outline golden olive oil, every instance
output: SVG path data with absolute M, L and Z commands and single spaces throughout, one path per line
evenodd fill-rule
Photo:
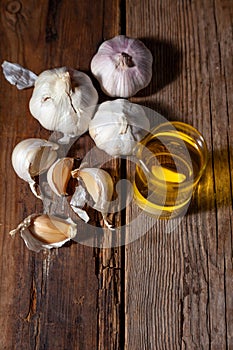
M 207 150 L 205 142 L 203 138 L 197 130 L 186 124 L 177 122 L 167 123 L 156 129 L 148 135 L 138 144 L 136 156 L 138 160 L 136 168 L 134 183 L 134 192 L 136 203 L 149 214 L 161 218 L 170 218 L 178 216 L 182 214 L 186 211 L 194 189 L 206 165 L 207 157 Z

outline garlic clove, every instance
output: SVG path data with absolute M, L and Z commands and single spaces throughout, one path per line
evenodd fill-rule
M 35 82 L 38 76 L 31 71 L 25 68 L 18 64 L 9 62 L 8 61 L 4 61 L 2 65 L 4 77 L 10 84 L 14 85 L 20 90 L 34 86 Z
M 152 76 L 152 66 L 153 58 L 150 51 L 140 40 L 127 37 L 123 35 L 119 35 L 109 40 L 107 40 L 101 44 L 97 52 L 92 59 L 91 64 L 91 70 L 93 74 L 99 82 L 103 91 L 108 95 L 114 97 L 129 97 L 135 95 L 140 90 L 145 87 L 150 83 Z
M 59 147 L 56 143 L 51 142 L 42 139 L 30 138 L 31 139 L 26 139 L 18 143 L 14 148 L 12 154 L 12 165 L 17 175 L 24 180 L 29 183 L 31 188 L 33 192 L 37 197 L 41 198 L 41 194 L 38 186 L 35 181 L 35 177 L 45 172 L 52 164 L 56 160 L 57 156 L 57 151 Z
M 12 154 L 12 164 L 14 169 L 18 176 L 26 181 L 31 182 L 32 178 L 46 171 L 51 165 L 55 160 L 57 156 L 57 151 L 59 147 L 56 143 L 50 142 L 46 140 L 33 138 L 29 138 L 22 141 L 17 144 L 14 148 Z
M 38 252 L 43 249 L 48 249 L 61 247 L 63 245 L 68 241 L 76 236 L 77 232 L 77 225 L 69 219 L 62 219 L 53 215 L 41 214 L 32 214 L 21 222 L 16 229 L 11 231 L 9 235 L 13 236 L 19 231 L 27 247 L 31 250 Z
M 66 157 L 64 158 L 58 159 L 49 169 L 47 173 L 47 180 L 50 187 L 53 191 L 53 192 L 59 196 L 63 196 L 67 195 L 66 189 L 69 181 L 71 177 L 71 172 L 73 167 L 74 161 L 74 160 L 75 159 Z
M 56 243 L 63 241 L 64 241 L 64 239 L 70 238 L 71 231 L 73 228 L 71 224 L 69 224 L 65 221 L 60 219 L 53 216 L 49 216 L 44 214 L 34 219 L 33 224 L 30 228 L 30 230 L 34 237 L 43 242 L 51 244 Z
M 108 223 L 107 219 L 107 215 L 109 206 L 113 193 L 114 186 L 113 181 L 110 175 L 105 170 L 97 168 L 83 168 L 72 171 L 72 177 L 80 177 L 83 181 L 85 185 L 88 192 L 92 198 L 95 203 L 93 208 L 102 213 L 103 218 L 104 222 L 109 229 L 113 227 Z
M 93 199 L 95 203 L 97 203 L 100 196 L 101 189 L 102 189 L 100 185 L 100 181 L 97 181 L 97 178 L 95 174 L 95 170 L 93 168 L 87 169 L 89 168 L 84 169 L 79 171 L 79 177 L 81 177 L 84 182 L 88 192 L 91 196 Z M 100 175 L 100 174 L 101 173 L 97 174 Z
M 148 131 L 150 127 L 150 124 L 143 107 L 135 103 L 131 103 L 127 100 L 123 99 L 119 99 L 111 101 L 107 101 L 99 105 L 98 109 L 89 125 L 89 133 L 97 146 L 99 148 L 103 150 L 111 156 L 131 155 L 136 144 Z
M 98 94 L 87 74 L 67 67 L 53 69 L 44 71 L 38 77 L 36 81 L 32 96 L 29 103 L 29 107 L 32 115 L 38 120 L 43 127 L 49 130 L 62 132 L 64 135 L 58 143 L 68 143 L 71 136 L 72 137 L 78 137 L 88 130 L 89 123 L 95 111 L 98 100 Z

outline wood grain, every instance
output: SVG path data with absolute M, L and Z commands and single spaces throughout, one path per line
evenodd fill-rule
M 126 247 L 125 305 L 126 309 L 126 349 L 231 349 L 233 345 L 232 318 L 232 286 L 233 282 L 232 257 L 232 98 L 232 15 L 232 3 L 228 1 L 167 1 L 142 2 L 132 1 L 127 3 L 126 32 L 129 36 L 141 37 L 152 51 L 154 56 L 154 76 L 149 87 L 131 100 L 144 104 L 159 111 L 169 120 L 178 120 L 190 123 L 202 132 L 207 142 L 209 151 L 209 161 L 206 173 L 199 186 L 188 213 L 174 231 L 169 234 L 165 233 L 164 223 L 155 221 L 152 229 L 149 223 L 152 219 L 142 220 L 141 224 L 147 233 L 137 241 Z M 134 204 L 128 211 L 128 222 L 140 214 Z M 128 235 L 132 234 L 133 230 L 129 230 Z M 130 19 L 137 18 L 136 22 Z
M 1 263 L 0 324 L 1 330 L 0 349 L 7 349 L 116 349 L 120 342 L 119 319 L 121 300 L 121 259 L 120 248 L 102 250 L 81 244 L 72 244 L 59 250 L 38 254 L 28 251 L 20 237 L 10 238 L 8 232 L 31 213 L 43 211 L 42 203 L 34 197 L 26 183 L 17 177 L 12 168 L 10 158 L 14 146 L 23 139 L 30 137 L 50 137 L 50 133 L 42 128 L 36 120 L 31 117 L 28 108 L 31 90 L 18 91 L 7 83 L 1 74 L 1 147 L 2 151 L 1 162 L 1 191 L 2 195 L 1 216 L 1 250 Z M 1 59 L 19 63 L 38 74 L 45 69 L 67 65 L 81 70 L 89 74 L 89 63 L 103 39 L 113 36 L 120 31 L 119 2 L 114 0 L 110 3 L 86 1 L 22 1 L 1 1 L 1 38 L 4 38 L 1 47 Z M 49 210 L 64 215 L 62 202 L 48 205 Z M 86 136 L 80 141 L 85 145 L 84 150 L 90 146 L 90 139 Z M 113 170 L 117 176 L 116 164 L 112 163 Z
M 175 220 L 171 223 L 156 221 L 142 213 L 133 202 L 118 214 L 109 216 L 118 228 L 117 242 L 114 235 L 99 235 L 97 239 L 102 245 L 117 245 L 111 248 L 100 248 L 87 245 L 89 234 L 79 222 L 80 239 L 60 249 L 36 254 L 28 250 L 19 236 L 12 239 L 7 233 L 31 213 L 46 211 L 67 214 L 67 201 L 41 202 L 33 196 L 27 184 L 16 176 L 11 165 L 11 154 L 14 146 L 23 139 L 31 137 L 49 138 L 51 133 L 43 128 L 29 113 L 28 104 L 32 90 L 18 91 L 0 75 L 1 87 L 0 118 L 1 135 L 0 144 L 1 153 L 0 182 L 1 203 L 0 210 L 0 245 L 1 249 L 0 268 L 0 349 L 117 350 L 233 349 L 233 325 L 232 206 L 233 190 L 232 173 L 233 157 L 232 142 L 233 136 L 232 115 L 233 97 L 232 90 L 233 6 L 231 0 L 162 0 L 127 1 L 55 0 L 2 0 L 0 4 L 0 55 L 1 59 L 19 63 L 38 74 L 46 69 L 66 65 L 79 69 L 91 76 L 90 61 L 102 41 L 121 33 L 139 38 L 148 46 L 154 57 L 152 82 L 130 100 L 144 105 L 160 113 L 169 120 L 178 120 L 193 124 L 204 136 L 208 145 L 209 159 L 207 168 L 186 215 L 181 222 Z M 116 182 L 120 177 L 133 178 L 133 165 L 123 160 L 108 160 L 103 153 L 98 160 L 112 173 Z M 82 157 L 94 146 L 90 138 L 86 133 L 66 152 Z M 100 215 L 93 211 L 92 224 L 101 227 L 103 223 Z M 96 80 L 92 78 L 101 102 L 108 99 L 100 90 Z

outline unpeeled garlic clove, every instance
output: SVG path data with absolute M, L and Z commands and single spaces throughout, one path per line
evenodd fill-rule
M 109 229 L 113 227 L 108 223 L 107 218 L 108 209 L 112 198 L 114 186 L 113 181 L 109 173 L 102 169 L 96 168 L 81 168 L 72 171 L 72 176 L 75 177 L 81 178 L 88 192 L 92 198 L 95 204 L 94 204 L 93 208 L 101 212 L 104 222 Z
M 129 97 L 135 94 L 150 83 L 152 76 L 152 64 L 153 58 L 150 51 L 140 40 L 127 37 L 122 34 L 102 43 L 91 62 L 91 70 L 93 74 L 99 82 L 103 91 L 108 95 L 115 97 Z
M 49 169 L 47 173 L 47 180 L 50 187 L 53 191 L 53 192 L 59 196 L 63 196 L 67 195 L 66 189 L 69 181 L 71 177 L 71 173 L 73 166 L 74 162 L 73 158 L 66 157 L 64 158 L 58 159 Z
M 35 177 L 45 172 L 52 164 L 56 160 L 57 156 L 57 151 L 59 147 L 57 144 L 43 139 L 30 138 L 22 141 L 17 144 L 13 150 L 12 155 L 12 165 L 17 175 L 24 180 L 29 183 L 30 187 L 32 191 L 37 197 L 42 198 L 39 187 L 35 181 Z
M 77 225 L 70 219 L 62 219 L 53 215 L 41 214 L 32 214 L 21 222 L 17 228 L 11 231 L 9 235 L 14 236 L 18 232 L 20 233 L 27 247 L 31 250 L 38 252 L 43 249 L 48 249 L 61 247 L 63 245 L 68 241 L 76 236 L 77 232 Z

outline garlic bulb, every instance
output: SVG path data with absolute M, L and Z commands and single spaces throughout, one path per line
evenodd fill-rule
M 140 40 L 127 37 L 122 34 L 102 43 L 98 51 L 91 61 L 91 70 L 93 74 L 99 82 L 103 91 L 108 95 L 115 97 L 129 97 L 135 94 L 150 83 L 152 76 L 152 64 L 153 58 L 151 53 L 149 50 Z
M 81 168 L 72 171 L 72 175 L 75 179 L 75 177 L 81 178 L 85 185 L 87 191 L 92 198 L 94 202 L 93 208 L 102 213 L 103 218 L 104 222 L 109 229 L 113 227 L 108 223 L 107 219 L 107 215 L 110 202 L 112 198 L 113 192 L 113 181 L 109 173 L 102 169 L 96 168 Z M 72 198 L 73 203 L 73 207 L 78 207 L 83 204 L 86 199 L 85 194 L 79 189 L 75 194 L 76 198 Z
M 144 136 L 145 132 L 149 130 L 150 124 L 148 119 L 142 106 L 132 103 L 124 99 L 119 99 L 112 101 L 107 101 L 99 105 L 98 109 L 89 125 L 89 131 L 90 135 L 96 143 L 97 147 L 103 150 L 111 156 L 131 155 L 134 147 L 139 140 Z
M 55 69 L 47 70 L 39 75 L 36 81 L 32 96 L 29 103 L 29 107 L 32 114 L 40 123 L 45 128 L 49 130 L 62 132 L 65 136 L 58 142 L 68 144 L 70 137 L 78 137 L 87 131 L 89 123 L 95 110 L 98 99 L 98 94 L 92 83 L 90 78 L 84 73 L 76 70 L 65 67 Z
M 69 180 L 71 176 L 71 172 L 73 167 L 74 161 L 74 160 L 75 159 L 66 157 L 67 158 L 62 158 L 57 160 L 49 169 L 47 175 L 47 180 L 50 187 L 53 191 L 53 192 L 59 196 L 62 196 L 67 195 L 66 190 Z
M 15 171 L 18 176 L 24 180 L 29 183 L 31 189 L 35 196 L 42 198 L 39 187 L 35 181 L 35 177 L 41 174 L 47 170 L 57 158 L 57 149 L 60 147 L 55 143 L 51 142 L 41 139 L 34 138 L 30 138 L 22 141 L 17 144 L 13 150 L 12 155 L 12 164 Z
M 77 232 L 77 225 L 70 219 L 62 219 L 58 217 L 52 215 L 42 214 L 32 214 L 21 222 L 17 228 L 11 231 L 9 235 L 13 236 L 19 231 L 27 247 L 31 250 L 38 252 L 43 249 L 48 249 L 61 247 L 63 245 L 68 241 L 76 236 Z

